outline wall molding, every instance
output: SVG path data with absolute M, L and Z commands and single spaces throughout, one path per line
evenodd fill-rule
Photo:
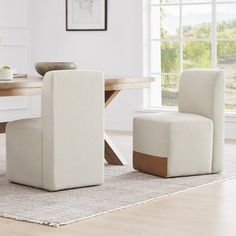
M 0 112 L 8 111 L 19 110 L 23 110 L 28 109 L 28 108 L 30 105 L 29 98 L 26 98 L 25 101 L 22 101 L 22 105 L 18 106 L 15 105 L 11 106 L 10 106 L 7 108 L 1 109 L 0 107 Z M 6 97 L 9 98 L 10 100 L 10 97 Z
M 0 29 L 5 30 L 29 30 L 29 27 L 27 26 L 1 26 L 0 24 Z
M 7 15 L 6 14 L 6 18 L 3 18 L 4 14 L 3 14 L 0 26 L 0 35 L 3 36 L 3 41 L 0 45 L 0 49 L 1 53 L 6 56 L 1 58 L 0 64 L 8 64 L 13 66 L 17 68 L 19 72 L 26 73 L 30 72 L 30 32 L 31 28 L 30 19 L 30 0 L 20 1 L 16 0 L 12 2 L 18 7 L 18 9 L 14 9 L 17 13 L 11 16 Z M 0 122 L 9 121 L 18 119 L 27 118 L 32 116 L 32 97 L 7 97 L 7 100 L 3 96 L 2 102 L 0 97 L 0 99 L 3 104 L 0 109 Z M 4 8 L 4 13 L 10 12 L 12 5 L 9 1 L 4 1 L 1 5 L 2 11 Z
M 17 44 L 0 44 L 0 47 L 8 47 L 12 48 L 16 47 L 17 48 L 24 48 L 28 49 L 28 46 L 27 45 Z

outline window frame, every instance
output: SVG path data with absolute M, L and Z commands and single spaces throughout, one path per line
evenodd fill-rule
M 236 43 L 236 38 L 226 39 L 228 38 L 217 38 L 217 18 L 216 14 L 218 5 L 235 4 L 236 7 L 236 1 L 222 1 L 210 0 L 204 2 L 200 0 L 195 2 L 183 2 L 183 0 L 179 0 L 179 3 L 158 3 L 152 4 L 150 0 L 144 0 L 143 13 L 143 27 L 144 31 L 143 35 L 143 39 L 144 71 L 144 75 L 154 77 L 164 75 L 177 75 L 178 73 L 167 73 L 151 72 L 151 46 L 152 42 L 165 42 L 163 41 L 171 42 L 171 41 L 179 43 L 180 54 L 179 52 L 180 74 L 181 74 L 183 70 L 183 46 L 185 42 L 211 42 L 211 69 L 217 69 L 217 43 L 220 41 L 228 42 L 235 41 Z M 195 39 L 187 38 L 187 39 L 183 37 L 183 29 L 182 25 L 183 19 L 183 6 L 194 6 L 196 5 L 211 5 L 211 33 L 210 38 L 206 39 Z M 151 11 L 152 7 L 159 7 L 161 6 L 179 6 L 179 18 L 180 33 L 178 39 L 156 39 L 151 37 Z M 162 102 L 161 96 L 162 90 L 160 78 L 156 80 L 151 87 L 155 87 L 159 90 L 155 90 L 155 94 L 151 89 L 145 89 L 143 95 L 143 108 L 149 109 L 170 110 L 176 110 L 176 106 L 165 106 L 161 104 Z M 236 115 L 236 110 L 232 111 L 227 111 L 226 114 Z M 152 106 L 151 104 L 153 100 L 158 101 L 156 105 Z

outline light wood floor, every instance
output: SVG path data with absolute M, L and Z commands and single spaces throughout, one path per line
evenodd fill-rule
M 0 218 L 0 236 L 8 236 L 12 235 L 23 236 L 76 236 L 80 235 L 85 236 L 101 235 L 105 236 L 109 235 L 113 236 L 120 235 L 124 236 L 143 235 L 148 236 L 150 235 L 161 236 L 236 236 L 236 179 L 214 184 L 174 195 L 144 204 L 119 211 L 107 214 L 58 228 L 54 228 Z

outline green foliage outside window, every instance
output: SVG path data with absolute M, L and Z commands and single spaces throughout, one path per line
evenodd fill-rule
M 219 22 L 217 26 L 217 36 L 218 40 L 217 45 L 217 60 L 218 68 L 224 69 L 226 73 L 226 109 L 236 109 L 236 40 L 236 18 L 235 20 L 231 20 Z M 210 39 L 211 35 L 211 25 L 208 23 L 204 23 L 199 25 L 193 26 L 183 26 L 183 35 L 184 39 L 183 46 L 183 69 L 196 68 L 212 68 L 211 49 L 211 43 Z M 179 60 L 180 46 L 179 42 L 167 41 L 163 41 L 161 44 L 161 67 L 162 73 L 176 73 L 176 76 L 170 75 L 162 75 L 162 81 L 163 105 L 177 105 L 177 95 L 179 80 L 180 63 Z M 171 38 L 171 36 L 166 35 L 166 32 L 162 30 L 161 33 L 162 38 Z M 204 40 L 198 41 L 194 41 L 195 38 Z M 164 13 L 162 13 L 162 14 L 164 18 Z

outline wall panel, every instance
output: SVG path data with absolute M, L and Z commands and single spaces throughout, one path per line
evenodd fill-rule
M 3 39 L 0 45 L 0 68 L 4 65 L 8 65 L 12 68 L 16 68 L 19 73 L 29 73 L 30 55 L 30 27 L 29 20 L 30 16 L 29 7 L 29 0 L 0 0 L 0 35 Z M 31 97 L 0 97 L 0 122 L 3 121 L 18 119 L 25 117 L 29 117 L 31 114 Z

